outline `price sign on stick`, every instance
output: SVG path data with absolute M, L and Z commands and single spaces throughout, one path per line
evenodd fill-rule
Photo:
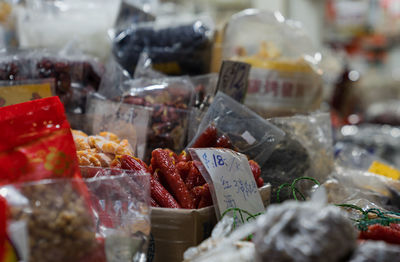
M 203 148 L 199 149 L 188 149 L 197 166 L 209 185 L 213 200 L 216 209 L 217 217 L 219 217 L 228 209 L 233 208 L 237 208 L 245 210 L 252 214 L 256 214 L 264 211 L 264 206 L 253 175 L 249 166 L 247 156 L 228 149 Z M 248 217 L 248 214 L 243 214 L 245 222 Z M 239 219 L 238 224 L 242 223 Z
M 228 95 L 238 101 L 243 103 L 247 90 L 247 86 L 250 68 L 251 68 L 251 65 L 246 63 L 241 62 L 229 61 L 223 61 L 220 71 L 219 77 L 217 85 L 217 91 L 220 91 Z

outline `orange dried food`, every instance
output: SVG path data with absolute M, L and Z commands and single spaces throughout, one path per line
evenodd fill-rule
M 99 136 L 103 137 L 108 140 L 111 141 L 118 143 L 120 143 L 120 139 L 119 138 L 116 134 L 109 132 L 101 132 L 100 131 Z
M 132 148 L 128 140 L 126 139 L 120 139 L 116 134 L 109 132 L 101 132 L 97 135 L 88 136 L 84 132 L 77 130 L 72 130 L 74 141 L 76 146 L 79 163 L 82 166 L 110 167 L 118 167 L 117 163 L 118 161 L 116 160 L 118 156 L 125 155 L 134 156 Z
M 89 144 L 88 144 L 86 139 L 79 137 L 75 138 L 74 136 L 74 139 L 75 145 L 78 151 L 90 149 L 90 148 Z

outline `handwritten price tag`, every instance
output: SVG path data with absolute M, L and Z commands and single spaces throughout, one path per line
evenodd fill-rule
M 238 208 L 243 209 L 252 214 L 256 214 L 260 212 L 264 211 L 264 206 L 246 156 L 231 150 L 227 149 L 203 148 L 205 149 L 190 149 L 189 151 L 194 159 L 199 161 L 203 164 L 198 167 L 204 177 L 209 184 L 218 217 L 222 215 L 224 211 L 230 208 Z M 246 222 L 247 215 L 243 218 Z
M 217 85 L 217 91 L 220 91 L 228 95 L 238 101 L 243 103 L 246 95 L 248 79 L 251 65 L 246 63 L 241 62 L 229 61 L 223 61 L 220 71 L 219 78 Z

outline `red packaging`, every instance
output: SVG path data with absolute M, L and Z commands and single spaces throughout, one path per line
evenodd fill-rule
M 66 119 L 63 106 L 58 97 L 51 97 L 42 99 L 0 108 L 0 184 L 23 182 L 60 177 L 65 178 L 80 177 L 79 167 L 76 155 L 76 151 L 69 124 Z

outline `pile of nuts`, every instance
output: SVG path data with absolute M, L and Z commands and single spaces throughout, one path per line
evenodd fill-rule
M 96 248 L 97 242 L 95 234 L 96 230 L 93 218 L 89 212 L 82 194 L 78 192 L 78 184 L 61 182 L 45 183 L 40 182 L 21 186 L 20 193 L 28 200 L 28 206 L 22 206 L 10 207 L 9 217 L 13 221 L 26 221 L 28 230 L 29 240 L 29 261 L 34 262 L 48 262 L 56 260 L 62 262 L 78 261 L 82 258 L 90 256 Z

